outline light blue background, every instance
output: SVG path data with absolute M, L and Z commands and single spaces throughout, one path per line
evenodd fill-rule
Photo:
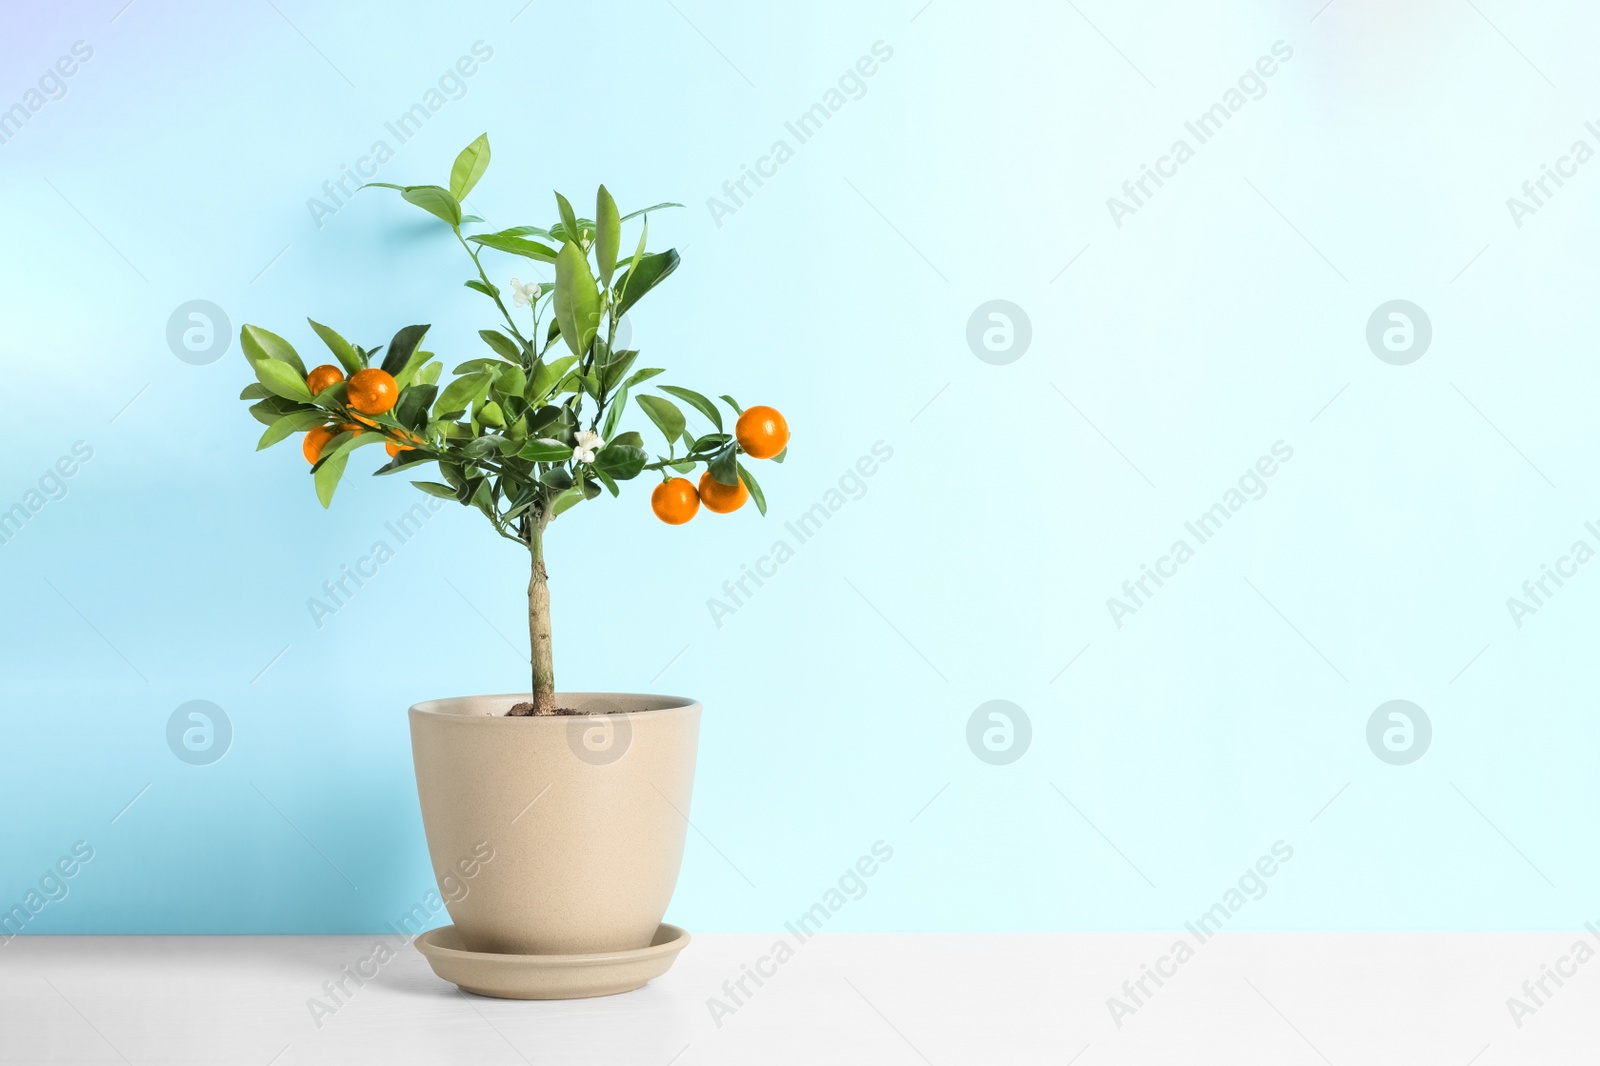
M 552 187 L 585 204 L 603 180 L 626 208 L 676 198 L 690 207 L 652 218 L 654 243 L 683 249 L 683 267 L 634 317 L 634 341 L 678 382 L 782 407 L 795 431 L 789 462 L 761 468 L 772 509 L 667 528 L 650 517 L 645 482 L 563 517 L 550 537 L 561 686 L 693 694 L 707 708 L 687 859 L 669 918 L 697 931 L 778 929 L 881 838 L 896 854 L 830 928 L 862 930 L 1173 929 L 1205 909 L 1280 838 L 1295 854 L 1234 925 L 1257 929 L 1563 929 L 1600 916 L 1593 635 L 1600 565 L 1589 565 L 1519 629 L 1504 602 L 1600 518 L 1594 292 L 1600 163 L 1590 163 L 1519 229 L 1504 202 L 1600 118 L 1592 13 L 1579 5 L 1296 3 L 812 3 L 766 7 L 692 0 L 588 4 L 228 5 L 114 0 L 6 12 L 0 105 L 8 106 L 79 39 L 95 54 L 0 152 L 5 448 L 0 505 L 10 506 L 78 439 L 95 455 L 1 553 L 0 905 L 10 906 L 78 839 L 97 854 L 30 932 L 327 932 L 379 930 L 432 889 L 412 777 L 405 707 L 423 698 L 523 688 L 525 559 L 469 511 L 445 509 L 319 631 L 305 603 L 422 497 L 399 482 L 351 476 L 325 513 L 292 446 L 254 454 L 259 428 L 234 398 L 249 376 L 236 344 L 212 366 L 181 363 L 164 341 L 169 314 L 197 298 L 317 352 L 307 314 L 371 345 L 416 320 L 448 361 L 482 354 L 472 333 L 492 323 L 444 229 L 386 194 L 364 193 L 318 228 L 305 204 L 480 39 L 495 54 L 379 175 L 390 182 L 441 182 L 456 151 L 487 129 L 495 159 L 472 205 L 497 224 L 553 221 Z M 1120 629 L 1105 604 L 1280 439 L 1295 452 L 1255 500 Z M 747 605 L 718 628 L 705 603 L 881 439 L 894 457 Z M 1280 39 L 1294 58 L 1135 215 L 1115 226 L 1105 204 Z M 754 197 L 719 225 L 705 205 L 880 40 L 894 56 Z M 1433 347 L 1409 367 L 1379 362 L 1363 338 L 1372 309 L 1396 297 L 1416 301 L 1433 320 Z M 168 752 L 166 718 L 191 698 L 225 707 L 236 734 L 224 760 L 193 768 Z M 1032 718 L 1033 744 L 1017 763 L 991 767 L 967 750 L 967 717 L 989 699 L 1014 700 Z M 1426 709 L 1435 738 L 1420 762 L 1390 767 L 1366 748 L 1367 716 L 1395 697 Z M 966 346 L 967 318 L 991 298 L 1022 306 L 1034 336 L 1019 362 L 993 367 Z M 490 254 L 500 285 L 528 265 Z

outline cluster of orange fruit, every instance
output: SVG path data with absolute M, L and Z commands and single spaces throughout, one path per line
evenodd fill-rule
M 659 519 L 669 524 L 680 525 L 692 520 L 701 505 L 716 513 L 728 513 L 738 510 L 749 499 L 749 491 L 742 478 L 733 486 L 716 481 L 707 469 L 700 478 L 698 488 L 686 478 L 676 477 L 665 481 L 653 491 L 651 500 L 652 510 Z M 747 409 L 739 416 L 735 431 L 736 440 L 746 454 L 755 459 L 769 459 L 782 453 L 788 444 L 790 433 L 785 417 L 773 407 L 757 405 Z
M 380 415 L 393 408 L 399 397 L 399 389 L 392 375 L 379 368 L 365 368 L 355 372 L 349 379 L 346 401 L 347 406 L 366 415 Z M 343 432 L 362 433 L 364 426 L 352 424 L 329 424 L 308 430 L 303 442 L 303 454 L 312 465 L 319 461 L 322 450 L 332 438 Z M 314 396 L 331 386 L 345 380 L 342 370 L 330 363 L 314 367 L 306 377 L 306 385 Z M 392 458 L 402 450 L 412 450 L 409 446 L 390 441 L 384 445 Z M 357 417 L 366 427 L 375 427 L 376 423 Z

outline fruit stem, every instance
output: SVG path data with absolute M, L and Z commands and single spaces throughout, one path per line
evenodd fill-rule
M 548 505 L 541 502 L 525 520 L 526 542 L 531 556 L 531 575 L 528 589 L 530 642 L 532 674 L 532 691 L 535 715 L 555 714 L 553 647 L 549 589 L 543 547 L 543 535 L 548 522 Z

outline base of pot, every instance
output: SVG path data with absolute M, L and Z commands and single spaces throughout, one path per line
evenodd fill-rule
M 452 924 L 421 933 L 413 942 L 438 976 L 473 994 L 497 998 L 532 1000 L 576 999 L 613 995 L 637 989 L 669 969 L 679 952 L 690 942 L 690 935 L 679 927 L 662 923 L 648 947 L 625 951 L 566 955 L 498 954 L 465 950 L 461 936 Z

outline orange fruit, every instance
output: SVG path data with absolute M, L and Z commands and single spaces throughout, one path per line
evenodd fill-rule
M 308 388 L 314 396 L 334 384 L 344 380 L 344 374 L 339 367 L 329 364 L 325 364 L 316 367 L 307 375 L 306 382 Z
M 749 490 L 741 478 L 736 486 L 729 486 L 715 480 L 707 469 L 699 481 L 699 497 L 708 510 L 718 513 L 730 513 L 739 509 L 749 499 Z
M 335 426 L 324 425 L 312 429 L 305 434 L 302 451 L 307 461 L 314 465 L 319 461 L 322 450 L 331 439 L 338 434 L 339 430 Z
M 358 371 L 350 377 L 347 398 L 348 406 L 364 414 L 371 415 L 383 414 L 393 408 L 398 399 L 399 391 L 394 378 L 382 369 L 368 367 Z
M 773 407 L 757 405 L 749 408 L 740 415 L 736 425 L 736 436 L 740 445 L 749 456 L 758 459 L 768 459 L 781 453 L 787 445 L 790 435 L 786 420 L 782 414 Z
M 692 483 L 681 477 L 675 477 L 658 485 L 652 493 L 651 504 L 653 512 L 661 521 L 674 525 L 684 524 L 694 517 L 700 507 L 701 499 Z

